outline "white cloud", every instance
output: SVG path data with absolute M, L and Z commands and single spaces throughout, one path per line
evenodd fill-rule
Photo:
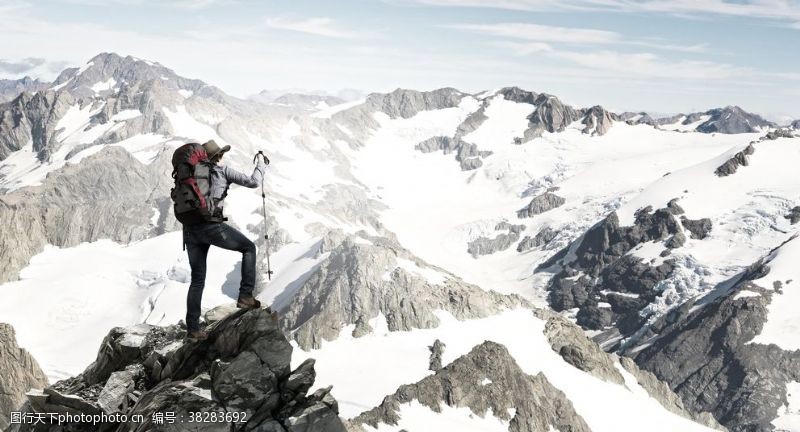
M 748 1 L 730 0 L 392 0 L 401 3 L 411 3 L 436 6 L 469 7 L 531 11 L 602 10 L 622 12 L 641 12 L 668 13 L 685 18 L 694 18 L 696 14 L 703 14 L 752 17 L 787 20 L 797 23 L 800 19 L 800 3 L 796 0 L 752 0 Z
M 748 68 L 743 68 L 725 64 L 706 61 L 682 60 L 669 60 L 652 53 L 622 53 L 611 51 L 589 52 L 577 52 L 565 51 L 550 53 L 551 56 L 569 61 L 575 64 L 589 68 L 617 73 L 623 76 L 630 76 L 679 80 L 725 80 L 755 75 L 756 72 Z
M 292 19 L 284 17 L 269 18 L 264 22 L 267 27 L 275 29 L 292 31 L 334 38 L 355 38 L 359 36 L 359 33 L 342 28 L 331 18 L 327 17 L 317 17 L 298 19 Z
M 497 24 L 452 24 L 445 27 L 474 32 L 493 36 L 541 42 L 555 42 L 585 44 L 606 44 L 621 41 L 621 35 L 617 32 L 582 28 L 572 28 L 523 23 L 499 23 Z

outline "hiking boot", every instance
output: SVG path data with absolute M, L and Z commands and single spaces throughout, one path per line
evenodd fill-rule
M 198 331 L 191 331 L 187 332 L 186 339 L 190 342 L 200 342 L 205 340 L 208 338 L 208 334 L 206 331 L 200 330 L 196 330 Z
M 249 296 L 250 297 L 239 297 L 237 301 L 237 307 L 245 309 L 256 309 L 261 307 L 261 303 L 253 297 Z

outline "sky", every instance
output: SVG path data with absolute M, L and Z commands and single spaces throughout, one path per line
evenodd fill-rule
M 734 104 L 780 122 L 800 118 L 800 0 L 266 0 L 0 0 L 0 78 L 36 77 L 52 81 L 63 68 L 81 65 L 100 52 L 113 52 L 159 62 L 183 76 L 201 79 L 241 98 L 266 89 L 298 89 L 336 93 L 344 88 L 377 93 L 400 88 L 427 90 L 448 86 L 471 92 L 510 86 L 554 94 L 568 103 L 582 107 L 600 105 L 616 111 L 691 112 Z

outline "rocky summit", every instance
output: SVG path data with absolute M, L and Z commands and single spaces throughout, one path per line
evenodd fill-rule
M 186 431 L 269 431 L 273 432 L 346 431 L 338 416 L 338 405 L 327 387 L 308 395 L 315 379 L 314 360 L 306 360 L 293 371 L 290 367 L 292 347 L 279 328 L 273 313 L 267 309 L 237 310 L 217 321 L 212 321 L 221 314 L 214 310 L 206 314 L 208 339 L 198 342 L 184 341 L 185 329 L 178 325 L 160 327 L 143 324 L 125 328 L 114 328 L 104 340 L 96 359 L 82 374 L 56 383 L 39 391 L 30 391 L 23 410 L 32 415 L 47 413 L 46 424 L 14 424 L 9 431 Z M 79 418 L 84 421 L 58 424 L 58 419 Z M 50 412 L 62 416 L 51 423 Z

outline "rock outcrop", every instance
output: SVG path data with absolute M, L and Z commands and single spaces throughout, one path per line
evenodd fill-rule
M 263 309 L 237 311 L 210 325 L 207 341 L 191 343 L 184 341 L 185 329 L 179 326 L 159 327 L 140 324 L 132 327 L 113 329 L 105 339 L 95 361 L 81 375 L 61 381 L 41 391 L 29 393 L 26 411 L 34 413 L 101 415 L 126 414 L 127 422 L 54 424 L 45 426 L 19 425 L 11 431 L 73 430 L 164 431 L 201 430 L 207 431 L 258 430 L 281 432 L 346 431 L 338 416 L 338 407 L 328 388 L 307 394 L 314 382 L 314 360 L 308 359 L 294 370 L 290 369 L 292 347 L 281 331 L 272 313 Z M 158 422 L 159 414 L 173 413 L 173 422 Z
M 516 213 L 519 218 L 529 218 L 561 206 L 566 203 L 566 199 L 551 192 L 546 192 L 533 198 L 529 204 L 525 208 L 521 209 Z
M 459 319 L 486 317 L 502 310 L 528 303 L 519 297 L 503 295 L 464 283 L 445 271 L 426 264 L 409 253 L 393 240 L 379 237 L 356 238 L 348 237 L 339 243 L 329 238 L 321 244 L 320 253 L 329 252 L 329 256 L 314 271 L 297 291 L 289 304 L 280 310 L 282 326 L 291 332 L 292 336 L 303 349 L 319 348 L 323 342 L 335 340 L 347 325 L 354 325 L 353 336 L 358 337 L 368 334 L 373 330 L 370 321 L 377 318 L 385 319 L 390 331 L 403 331 L 412 329 L 437 327 L 440 321 L 434 312 L 444 309 Z
M 15 332 L 12 326 L 4 323 L 0 323 L 0 378 L 0 426 L 0 430 L 5 430 L 9 425 L 10 420 L 9 416 L 12 411 L 18 411 L 26 399 L 25 394 L 32 389 L 42 389 L 48 385 L 47 378 L 37 362 L 28 352 L 17 345 Z
M 465 142 L 458 137 L 453 138 L 446 136 L 435 136 L 418 143 L 414 148 L 424 153 L 428 153 L 442 150 L 444 154 L 455 153 L 455 158 L 459 163 L 463 171 L 473 170 L 479 168 L 483 163 L 481 159 L 491 155 L 492 151 L 482 151 L 478 150 L 477 145 Z
M 540 271 L 557 265 L 557 273 L 548 284 L 548 301 L 557 312 L 578 307 L 577 320 L 580 325 L 592 329 L 604 329 L 612 325 L 617 327 L 623 335 L 628 335 L 639 329 L 646 318 L 639 312 L 660 294 L 655 286 L 670 275 L 675 266 L 674 260 L 666 259 L 656 265 L 652 265 L 627 252 L 644 242 L 665 241 L 665 248 L 678 248 L 685 240 L 684 229 L 691 233 L 692 238 L 704 238 L 712 225 L 708 219 L 690 220 L 684 217 L 679 221 L 676 217 L 684 212 L 673 199 L 665 208 L 654 211 L 649 206 L 636 212 L 634 224 L 628 227 L 620 226 L 616 213 L 612 213 L 604 220 L 588 230 L 584 236 L 539 266 Z
M 0 282 L 14 279 L 32 256 L 40 252 L 46 244 L 68 247 L 106 237 L 125 244 L 174 229 L 177 223 L 171 213 L 171 202 L 167 196 L 172 185 L 170 158 L 172 153 L 165 149 L 151 165 L 144 165 L 124 149 L 117 147 L 109 147 L 94 155 L 88 157 L 79 164 L 69 165 L 47 177 L 43 185 L 25 188 L 0 196 L 0 219 L 7 222 L 0 234 Z M 155 226 L 150 222 L 156 212 L 161 216 Z
M 755 150 L 754 143 L 750 143 L 745 149 L 737 153 L 731 158 L 729 159 L 715 170 L 715 174 L 720 177 L 724 177 L 735 173 L 739 166 L 749 166 L 748 156 L 754 154 Z
M 796 206 L 791 209 L 789 213 L 784 216 L 785 218 L 789 220 L 792 225 L 796 224 L 796 223 L 800 222 L 800 206 Z
M 534 237 L 527 236 L 518 244 L 517 251 L 520 252 L 524 252 L 534 248 L 546 246 L 548 244 L 559 234 L 549 226 L 544 226 Z
M 729 134 L 758 132 L 760 128 L 775 127 L 774 123 L 770 122 L 755 114 L 750 113 L 737 106 L 726 106 L 728 107 L 709 110 L 705 114 L 711 116 L 708 120 L 697 127 L 696 130 L 703 133 L 722 133 Z
M 536 107 L 533 113 L 528 117 L 529 123 L 528 128 L 524 133 L 523 141 L 527 142 L 535 138 L 540 136 L 545 132 L 553 133 L 562 131 L 570 124 L 577 120 L 581 119 L 583 113 L 564 103 L 554 96 L 543 93 L 537 96 L 534 102 Z
M 525 373 L 503 345 L 488 341 L 474 347 L 471 351 L 435 373 L 414 384 L 401 386 L 396 393 L 386 397 L 381 405 L 354 418 L 349 426 L 354 432 L 365 432 L 365 425 L 376 429 L 379 424 L 396 425 L 401 421 L 402 405 L 415 401 L 439 413 L 443 405 L 454 407 L 467 407 L 476 415 L 482 417 L 493 415 L 509 423 L 508 431 L 517 432 L 527 431 L 536 432 L 560 431 L 589 432 L 589 427 L 577 413 L 571 403 L 562 392 L 553 386 L 542 373 L 532 376 Z
M 616 114 L 611 113 L 600 106 L 595 106 L 586 110 L 582 122 L 585 127 L 581 132 L 592 135 L 605 135 L 613 125 L 613 122 L 619 118 Z
M 32 150 L 40 160 L 46 160 L 57 147 L 57 124 L 70 107 L 76 103 L 75 99 L 68 93 L 57 93 L 53 91 L 41 91 L 34 94 L 24 92 L 14 99 L 4 104 L 0 104 L 0 160 L 7 158 L 11 153 L 30 146 Z
M 775 300 L 773 290 L 761 288 L 752 282 L 769 274 L 769 258 L 757 263 L 733 279 L 733 287 L 719 287 L 706 297 L 689 302 L 672 311 L 655 322 L 643 339 L 648 341 L 645 347 L 630 346 L 631 353 L 640 367 L 653 373 L 659 379 L 669 384 L 691 410 L 708 411 L 733 432 L 763 432 L 775 430 L 771 423 L 778 415 L 779 409 L 786 404 L 786 386 L 788 382 L 800 380 L 800 351 L 785 350 L 773 344 L 767 345 L 751 342 L 760 333 L 767 319 L 768 305 Z M 730 286 L 730 281 L 722 284 Z
M 31 78 L 32 77 L 26 76 L 20 79 L 0 79 L 0 103 L 4 103 L 14 99 L 22 93 L 24 92 L 35 93 L 39 91 L 47 89 L 50 85 L 50 83 Z
M 519 240 L 520 234 L 526 227 L 523 225 L 513 225 L 506 222 L 501 222 L 495 226 L 495 231 L 508 231 L 491 238 L 482 236 L 468 242 L 467 252 L 475 258 L 481 255 L 488 255 L 500 251 L 506 250 Z

